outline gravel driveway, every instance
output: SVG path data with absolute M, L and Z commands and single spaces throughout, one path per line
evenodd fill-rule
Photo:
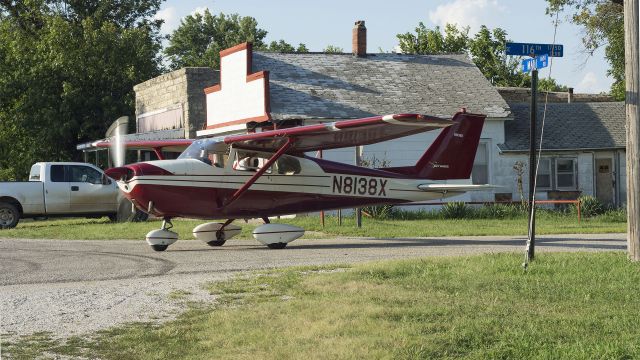
M 525 237 L 495 237 L 484 237 L 373 239 L 357 238 L 297 240 L 283 250 L 271 250 L 251 240 L 232 240 L 220 248 L 208 247 L 199 241 L 180 241 L 161 254 L 154 252 L 142 241 L 111 240 L 107 241 L 0 239 L 0 332 L 4 338 L 46 331 L 57 337 L 80 335 L 132 321 L 161 321 L 173 318 L 186 308 L 186 301 L 214 301 L 213 297 L 201 288 L 203 283 L 225 279 L 243 271 L 300 265 L 343 264 L 379 260 L 431 256 L 451 256 L 484 253 L 524 251 Z M 569 235 L 539 236 L 537 253 L 551 251 L 626 251 L 626 234 L 600 234 L 596 235 Z

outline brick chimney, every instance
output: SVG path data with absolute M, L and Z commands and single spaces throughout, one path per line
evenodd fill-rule
M 568 103 L 572 103 L 573 101 L 574 94 L 574 90 L 571 86 L 569 89 L 568 87 L 568 93 L 567 100 Z
M 352 32 L 353 36 L 352 37 L 352 51 L 353 55 L 361 57 L 366 56 L 366 52 L 367 52 L 366 48 L 367 46 L 365 21 L 360 20 L 355 22 L 355 25 Z

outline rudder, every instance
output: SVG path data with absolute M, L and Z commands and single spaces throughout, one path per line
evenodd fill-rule
M 466 179 L 470 177 L 484 121 L 486 115 L 473 114 L 463 111 L 455 114 L 452 120 L 455 124 L 445 128 L 414 166 L 380 169 L 387 171 L 424 179 L 436 180 L 459 179 Z

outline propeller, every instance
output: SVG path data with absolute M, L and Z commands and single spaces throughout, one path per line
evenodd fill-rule
M 108 129 L 106 133 L 106 137 L 110 138 L 111 144 L 110 151 L 112 160 L 114 167 L 120 167 L 124 165 L 125 159 L 125 148 L 123 136 L 127 134 L 128 126 L 128 116 L 123 116 L 114 121 Z

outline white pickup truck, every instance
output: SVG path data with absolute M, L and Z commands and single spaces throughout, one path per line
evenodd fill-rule
M 12 228 L 16 226 L 21 218 L 66 217 L 96 217 L 107 216 L 113 221 L 145 221 L 148 214 L 138 211 L 132 211 L 132 204 L 121 195 L 115 183 L 105 175 L 102 170 L 90 164 L 66 162 L 62 163 L 50 162 L 41 162 L 33 165 L 31 169 L 28 182 L 0 182 L 0 229 Z

